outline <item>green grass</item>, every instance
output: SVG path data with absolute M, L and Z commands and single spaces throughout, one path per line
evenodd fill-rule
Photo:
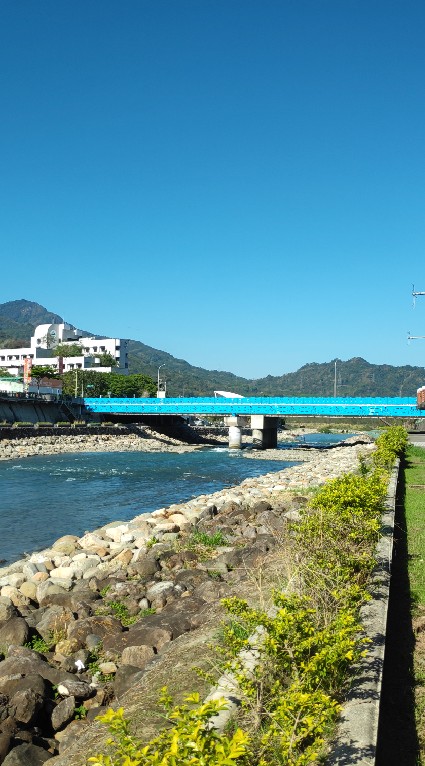
M 405 493 L 404 504 L 406 519 L 408 557 L 408 573 L 410 586 L 411 608 L 413 623 L 424 614 L 425 608 L 425 485 L 425 467 L 425 449 L 410 445 L 406 451 L 404 478 L 405 482 Z M 415 644 L 413 655 L 413 668 L 414 684 L 413 693 L 415 710 L 416 732 L 418 744 L 417 764 L 425 764 L 425 657 L 423 641 L 418 637 Z
M 407 537 L 409 556 L 409 578 L 411 586 L 412 603 L 419 605 L 425 605 L 425 448 L 409 446 L 406 455 L 405 480 L 406 484 L 405 505 L 407 529 Z

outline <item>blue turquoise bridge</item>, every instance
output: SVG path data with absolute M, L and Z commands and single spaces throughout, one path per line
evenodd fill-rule
M 224 417 L 225 424 L 229 427 L 229 448 L 241 449 L 242 429 L 249 416 L 251 423 L 253 446 L 260 449 L 277 447 L 278 417 L 285 416 L 367 417 L 391 418 L 396 417 L 408 419 L 425 417 L 425 410 L 418 410 L 416 399 L 404 397 L 392 398 L 319 398 L 305 397 L 299 398 L 287 397 L 235 398 L 218 397 L 208 398 L 84 398 L 84 406 L 88 412 L 110 415 L 147 416 L 177 416 L 212 415 Z
M 84 398 L 84 406 L 89 412 L 108 414 L 145 415 L 199 415 L 238 416 L 251 415 L 284 416 L 295 415 L 299 416 L 360 417 L 391 417 L 414 418 L 425 417 L 425 410 L 417 409 L 415 398 L 409 397 L 377 398 L 355 398 L 331 397 L 327 398 L 299 397 L 286 397 L 236 398 L 209 398 Z

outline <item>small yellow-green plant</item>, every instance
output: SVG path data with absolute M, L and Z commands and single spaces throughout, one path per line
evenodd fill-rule
M 26 643 L 25 646 L 39 653 L 43 654 L 50 651 L 54 644 L 52 640 L 47 641 L 40 636 L 33 636 L 30 642 Z
M 112 754 L 99 754 L 87 760 L 93 766 L 233 766 L 244 759 L 248 748 L 248 736 L 238 728 L 231 736 L 218 733 L 211 725 L 211 720 L 227 706 L 225 701 L 212 701 L 199 705 L 199 694 L 193 694 L 187 697 L 182 705 L 172 708 L 172 701 L 164 688 L 160 700 L 169 720 L 172 725 L 146 744 L 141 744 L 130 734 L 129 723 L 126 719 L 122 708 L 116 711 L 110 709 L 98 719 L 108 726 L 111 736 L 107 743 Z

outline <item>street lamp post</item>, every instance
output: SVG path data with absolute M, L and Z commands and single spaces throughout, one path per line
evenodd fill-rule
M 161 384 L 160 373 L 160 369 L 165 366 L 165 362 L 158 367 L 157 376 L 157 398 L 161 398 L 165 397 L 165 386 L 164 388 L 160 388 Z

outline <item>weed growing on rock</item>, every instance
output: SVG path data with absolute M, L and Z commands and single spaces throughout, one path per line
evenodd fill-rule
M 42 654 L 46 653 L 50 651 L 54 645 L 54 641 L 52 640 L 47 641 L 40 636 L 33 636 L 30 642 L 23 644 L 28 648 L 32 649 L 32 650 Z

